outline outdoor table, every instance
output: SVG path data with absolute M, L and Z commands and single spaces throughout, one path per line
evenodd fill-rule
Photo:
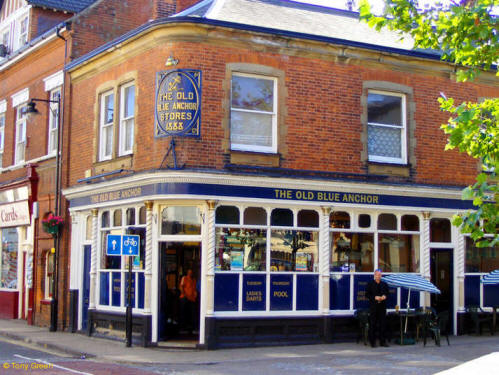
M 395 314 L 399 316 L 400 322 L 400 345 L 404 345 L 404 338 L 406 333 L 404 331 L 405 320 L 409 318 L 416 318 L 422 315 L 420 314 L 422 313 L 415 311 L 417 310 L 400 310 Z

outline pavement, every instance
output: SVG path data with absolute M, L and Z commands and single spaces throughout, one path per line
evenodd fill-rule
M 398 370 L 411 369 L 426 369 L 425 373 L 433 373 L 461 367 L 461 372 L 445 372 L 445 374 L 471 373 L 479 371 L 485 374 L 490 372 L 485 369 L 499 369 L 499 335 L 467 336 L 450 336 L 450 347 L 443 338 L 441 347 L 437 347 L 431 339 L 425 348 L 422 343 L 401 346 L 393 344 L 388 348 L 373 348 L 352 342 L 313 345 L 228 349 L 209 351 L 205 350 L 164 348 L 160 347 L 146 348 L 138 346 L 126 347 L 124 342 L 107 339 L 91 337 L 79 333 L 59 332 L 49 332 L 48 328 L 27 325 L 23 320 L 0 320 L 0 336 L 37 346 L 41 348 L 61 352 L 79 358 L 84 358 L 116 363 L 143 365 L 152 364 L 205 365 L 226 363 L 236 365 L 236 361 L 258 361 L 264 358 L 279 358 L 285 364 L 287 358 L 309 358 L 312 362 L 323 357 L 337 361 L 342 357 L 351 366 L 353 362 L 369 359 L 363 366 L 370 367 L 379 370 L 392 362 L 404 365 Z M 406 373 L 414 373 L 411 371 L 402 371 Z

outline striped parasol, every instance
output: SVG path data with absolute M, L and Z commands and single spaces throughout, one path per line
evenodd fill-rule
M 486 275 L 482 278 L 481 282 L 486 285 L 499 284 L 499 270 L 495 270 Z
M 398 274 L 393 274 L 383 277 L 383 282 L 384 281 L 389 285 L 395 287 L 400 287 L 405 288 L 409 290 L 407 304 L 408 311 L 410 307 L 410 298 L 411 290 L 416 291 L 420 291 L 432 293 L 441 294 L 440 290 L 436 286 L 426 279 L 421 276 L 417 274 L 407 274 L 402 273 Z M 407 333 L 407 316 L 406 318 L 405 330 Z

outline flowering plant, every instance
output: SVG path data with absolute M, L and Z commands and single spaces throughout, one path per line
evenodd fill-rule
M 42 220 L 42 224 L 44 231 L 53 235 L 56 235 L 59 231 L 60 227 L 64 224 L 64 219 L 63 221 L 62 217 L 51 214 L 49 214 L 49 216 Z

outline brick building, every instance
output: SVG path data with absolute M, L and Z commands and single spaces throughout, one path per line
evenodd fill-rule
M 472 206 L 459 198 L 462 187 L 472 182 L 479 168 L 476 161 L 454 151 L 444 151 L 446 139 L 439 127 L 447 119 L 435 103 L 441 92 L 460 100 L 498 96 L 497 78 L 485 72 L 475 83 L 456 84 L 454 66 L 440 61 L 436 53 L 414 50 L 389 32 L 377 33 L 359 22 L 355 13 L 278 0 L 204 0 L 170 17 L 153 19 L 88 53 L 77 56 L 66 68 L 71 80 L 71 95 L 68 187 L 64 189 L 72 220 L 70 286 L 73 326 L 97 335 L 121 335 L 123 331 L 129 261 L 133 265 L 131 289 L 135 331 L 146 346 L 177 339 L 193 339 L 204 347 L 331 341 L 349 334 L 354 310 L 368 306 L 363 291 L 375 268 L 382 268 L 386 273 L 413 272 L 433 280 L 443 292 L 439 297 L 412 293 L 411 307 L 430 305 L 450 313 L 454 333 L 460 332 L 465 305 L 491 306 L 498 303 L 498 292 L 480 285 L 480 276 L 498 266 L 497 248 L 478 253 L 471 241 L 450 224 L 451 215 Z M 198 298 L 192 303 L 179 300 L 182 276 L 191 268 L 197 281 Z M 407 291 L 392 289 L 388 302 L 390 311 L 407 303 Z M 138 255 L 131 258 L 118 255 L 135 249 L 131 235 L 138 236 Z M 190 320 L 184 304 L 195 308 L 195 316 Z

